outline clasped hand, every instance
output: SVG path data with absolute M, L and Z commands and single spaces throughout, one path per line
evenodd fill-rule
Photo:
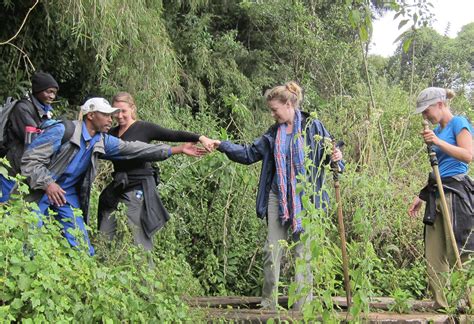
M 426 144 L 431 144 L 438 145 L 439 143 L 439 139 L 431 129 L 425 129 L 420 133 L 423 137 L 424 140 Z
M 333 151 L 331 156 L 331 160 L 334 162 L 338 162 L 338 161 L 342 160 L 343 156 L 341 151 L 340 149 L 336 147 Z

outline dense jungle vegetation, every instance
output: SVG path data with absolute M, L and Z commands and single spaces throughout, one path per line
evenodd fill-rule
M 306 90 L 302 109 L 316 114 L 337 139 L 344 140 L 347 169 L 341 180 L 341 186 L 354 300 L 353 315 L 358 316 L 368 311 L 369 296 L 393 296 L 398 311 L 408 311 L 408 298 L 428 298 L 423 252 L 423 228 L 421 218 L 413 219 L 406 214 L 409 203 L 424 183 L 430 167 L 423 142 L 419 135 L 421 117 L 412 113 L 417 92 L 428 86 L 450 87 L 457 92 L 452 109 L 473 119 L 474 23 L 464 26 L 455 39 L 441 35 L 428 26 L 432 18 L 427 1 L 419 0 L 410 5 L 406 1 L 352 0 L 100 0 L 1 0 L 0 5 L 0 99 L 21 95 L 28 87 L 33 70 L 49 71 L 61 86 L 56 107 L 64 115 L 73 119 L 84 97 L 93 94 L 110 98 L 116 91 L 128 91 L 136 97 L 140 118 L 170 128 L 188 130 L 212 137 L 246 143 L 261 135 L 272 123 L 261 95 L 268 88 L 294 79 Z M 92 258 L 69 248 L 53 222 L 39 230 L 33 226 L 36 218 L 21 194 L 0 207 L 0 318 L 9 321 L 147 322 L 151 320 L 178 321 L 199 320 L 202 315 L 191 311 L 182 297 L 206 295 L 259 295 L 263 278 L 261 257 L 266 225 L 255 216 L 255 201 L 260 165 L 244 166 L 231 162 L 217 151 L 200 159 L 177 156 L 161 163 L 160 194 L 173 219 L 155 237 L 156 247 L 150 256 L 135 248 L 122 216 L 120 240 L 106 245 L 97 233 L 96 212 L 98 194 L 110 178 L 111 165 L 104 162 L 93 188 L 90 233 L 98 254 Z M 303 310 L 307 320 L 319 313 L 330 319 L 334 311 L 329 297 L 344 294 L 339 241 L 334 204 L 327 215 L 312 209 L 308 214 L 308 232 L 317 239 L 311 251 L 315 276 L 315 301 Z M 397 53 L 388 58 L 368 55 L 372 20 L 387 10 L 396 10 L 413 29 L 399 37 Z M 468 280 L 472 286 L 474 270 L 472 263 L 465 272 L 452 274 L 448 297 L 454 309 Z M 290 261 L 282 271 L 283 292 L 293 294 L 294 288 L 288 284 L 294 271 Z M 333 197 L 331 178 L 325 184 Z

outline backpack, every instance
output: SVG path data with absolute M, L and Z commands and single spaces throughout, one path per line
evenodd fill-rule
M 25 98 L 18 100 L 8 96 L 5 102 L 0 108 L 0 157 L 4 157 L 8 151 L 7 142 L 6 130 L 8 123 L 10 114 L 12 110 L 19 101 L 27 102 L 31 109 L 35 109 L 33 105 L 27 98 Z
M 6 130 L 10 114 L 12 110 L 19 101 L 27 102 L 30 107 L 34 109 L 33 104 L 27 99 L 22 99 L 18 100 L 11 97 L 8 97 L 5 102 L 0 108 L 0 157 L 5 157 L 8 151 L 7 142 Z M 65 121 L 56 121 L 61 122 L 65 125 L 65 132 L 63 137 L 61 141 L 61 145 L 63 144 L 71 138 L 74 132 L 75 127 L 72 121 L 67 120 Z M 45 127 L 39 126 L 43 131 L 48 125 Z
M 63 136 L 61 140 L 61 146 L 65 143 L 70 140 L 70 139 L 74 133 L 75 129 L 75 125 L 73 121 L 69 120 L 55 120 L 51 119 L 44 122 L 40 125 L 41 132 L 43 132 L 48 128 L 59 123 L 61 123 L 64 125 L 65 129 Z

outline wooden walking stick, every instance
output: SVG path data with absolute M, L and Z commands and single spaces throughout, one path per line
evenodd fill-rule
M 455 264 L 459 270 L 462 270 L 462 263 L 458 249 L 451 222 L 451 216 L 449 212 L 439 170 L 437 157 L 433 149 L 431 144 L 427 144 L 427 148 L 430 160 L 431 165 L 434 173 L 439 194 L 440 198 L 441 205 L 441 209 L 443 217 L 444 228 L 447 229 L 451 246 L 454 251 L 456 262 Z M 467 300 L 470 308 L 472 306 L 471 301 L 470 290 L 468 286 L 467 290 L 468 296 Z M 423 119 L 422 124 L 425 130 L 429 130 L 429 122 Z
M 331 167 L 333 174 L 335 193 L 337 206 L 338 224 L 338 229 L 341 242 L 342 260 L 344 280 L 344 284 L 346 295 L 347 307 L 348 312 L 351 305 L 351 293 L 350 286 L 348 257 L 347 254 L 346 247 L 345 230 L 343 218 L 342 204 L 341 200 L 339 179 L 339 175 L 341 171 L 339 167 L 338 162 L 332 162 Z M 333 148 L 336 149 L 336 143 L 337 142 L 333 141 Z

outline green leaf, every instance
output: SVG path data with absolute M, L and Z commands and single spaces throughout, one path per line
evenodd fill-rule
M 31 297 L 31 303 L 33 308 L 34 308 L 38 307 L 41 303 L 41 299 L 33 297 L 32 299 Z
M 359 29 L 359 34 L 362 41 L 364 42 L 368 40 L 368 34 L 367 27 L 365 26 L 361 26 Z
M 403 44 L 403 50 L 406 54 L 410 48 L 410 46 L 413 40 L 413 38 L 409 38 L 405 40 Z
M 9 176 L 8 175 L 8 170 L 2 165 L 0 165 L 0 174 L 4 176 L 5 177 Z
M 404 32 L 398 36 L 397 37 L 394 41 L 393 43 L 396 43 L 406 35 L 407 35 L 408 31 L 406 31 Z
M 355 10 L 352 10 L 349 15 L 349 20 L 352 26 L 355 27 L 359 24 L 360 20 L 360 15 L 359 11 Z
M 33 281 L 31 278 L 26 275 L 23 274 L 19 276 L 18 283 L 18 287 L 23 291 L 27 290 L 30 286 L 32 281 Z
M 23 301 L 19 298 L 15 298 L 11 303 L 12 304 L 10 304 L 13 309 L 15 309 L 19 310 L 23 305 Z
M 397 2 L 393 1 L 389 3 L 390 8 L 394 11 L 396 11 L 400 10 L 400 6 Z M 397 16 L 399 13 L 400 12 L 397 12 Z
M 409 21 L 410 20 L 406 19 L 401 21 L 400 22 L 398 26 L 399 31 L 403 26 L 407 24 Z

